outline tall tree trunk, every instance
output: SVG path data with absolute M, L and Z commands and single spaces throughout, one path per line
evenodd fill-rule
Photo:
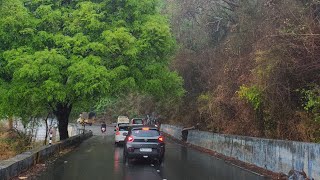
M 8 124 L 9 130 L 12 130 L 13 128 L 13 118 L 11 115 L 8 119 Z
M 45 120 L 46 128 L 46 133 L 44 143 L 43 145 L 46 145 L 47 141 L 48 134 L 50 133 L 49 130 L 48 123 L 47 119 L 48 120 L 50 114 L 49 112 Z
M 55 116 L 56 116 L 59 123 L 58 130 L 59 128 L 60 140 L 68 139 L 66 138 L 70 137 L 68 135 L 68 120 L 72 107 L 72 105 L 65 104 L 61 103 L 59 103 L 56 105 L 56 109 L 53 112 Z

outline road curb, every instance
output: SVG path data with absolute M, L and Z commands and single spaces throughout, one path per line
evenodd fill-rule
M 23 172 L 26 171 L 38 163 L 43 162 L 51 157 L 55 154 L 69 147 L 77 145 L 84 141 L 92 136 L 92 132 L 90 131 L 83 134 L 77 135 L 64 140 L 52 145 L 48 145 L 28 151 L 22 153 L 11 158 L 6 160 L 0 161 L 0 179 L 3 180 L 7 180 L 18 175 Z

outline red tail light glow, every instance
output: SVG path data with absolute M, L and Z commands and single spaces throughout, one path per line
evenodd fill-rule
M 128 138 L 128 142 L 133 142 L 133 140 L 134 140 L 132 136 L 129 136 Z
M 119 135 L 120 135 L 119 128 L 120 127 L 116 127 L 115 131 L 116 129 L 116 133 L 114 134 Z
M 157 139 L 161 142 L 165 141 L 163 140 L 165 139 L 161 136 Z

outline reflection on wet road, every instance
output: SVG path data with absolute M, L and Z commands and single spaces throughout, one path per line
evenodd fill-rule
M 239 180 L 255 180 L 264 179 L 264 178 L 243 170 L 239 168 L 226 163 L 224 161 L 185 147 L 168 140 L 166 143 L 166 152 L 164 162 L 160 165 L 154 164 L 150 161 L 144 160 L 135 160 L 125 164 L 122 157 L 123 147 L 118 147 L 114 145 L 114 139 L 112 127 L 108 127 L 108 134 L 100 136 L 102 135 L 98 131 L 94 131 L 97 136 L 95 136 L 84 142 L 74 151 L 64 156 L 58 160 L 45 172 L 37 179 L 50 180 L 101 180 L 105 179 L 116 180 L 160 180 L 164 179 L 171 180 L 230 180 L 234 179 Z

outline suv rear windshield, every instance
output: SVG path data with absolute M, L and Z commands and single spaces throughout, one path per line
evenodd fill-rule
M 151 137 L 158 136 L 160 135 L 159 131 L 151 129 L 149 130 L 132 130 L 132 135 L 139 137 Z
M 117 124 L 118 126 L 123 125 L 129 125 L 129 123 L 119 123 Z
M 141 119 L 133 119 L 132 122 L 132 124 L 143 124 L 143 120 Z
M 128 131 L 129 130 L 129 126 L 119 126 L 119 131 Z

